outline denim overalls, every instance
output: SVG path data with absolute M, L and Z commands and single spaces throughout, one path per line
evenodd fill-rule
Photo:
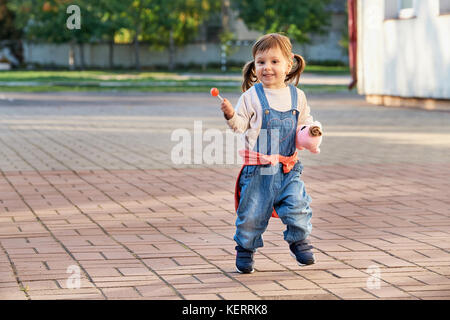
M 280 219 L 288 227 L 284 233 L 284 238 L 289 244 L 306 239 L 311 232 L 312 226 L 310 222 L 312 214 L 310 206 L 311 198 L 306 192 L 304 184 L 300 177 L 303 167 L 299 160 L 289 173 L 284 173 L 281 162 L 274 166 L 270 165 L 247 165 L 243 167 L 239 180 L 240 194 L 239 204 L 237 209 L 236 232 L 233 239 L 243 248 L 254 251 L 259 247 L 263 246 L 262 234 L 266 229 L 273 210 L 275 209 Z M 270 108 L 261 83 L 256 83 L 255 88 L 262 107 L 263 116 L 261 130 L 253 150 L 265 154 L 279 154 L 285 156 L 291 156 L 296 150 L 295 141 L 298 117 L 297 102 L 297 90 L 293 85 L 289 85 L 291 95 L 292 107 L 290 111 L 282 112 Z

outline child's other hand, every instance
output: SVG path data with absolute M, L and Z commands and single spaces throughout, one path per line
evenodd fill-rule
M 221 110 L 223 111 L 224 115 L 227 120 L 231 119 L 234 115 L 234 111 L 233 107 L 229 101 L 225 98 L 224 98 L 221 104 Z

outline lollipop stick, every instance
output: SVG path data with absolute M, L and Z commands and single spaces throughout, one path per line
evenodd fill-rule
M 218 94 L 217 96 L 221 101 L 222 103 L 224 99 Z

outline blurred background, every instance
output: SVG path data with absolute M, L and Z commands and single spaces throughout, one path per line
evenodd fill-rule
M 302 0 L 289 1 L 257 0 L 244 1 L 230 0 L 105 0 L 96 1 L 41 0 L 0 0 L 0 69 L 15 72 L 0 72 L 0 89 L 4 91 L 121 90 L 125 88 L 140 91 L 203 91 L 210 85 L 220 86 L 223 91 L 239 91 L 241 70 L 244 64 L 251 59 L 251 48 L 255 40 L 266 32 L 282 32 L 291 38 L 294 46 L 293 51 L 304 56 L 308 65 L 307 71 L 311 76 L 303 84 L 313 90 L 337 91 L 346 90 L 349 82 L 348 33 L 347 0 L 306 1 Z M 313 75 L 330 75 L 327 84 Z M 70 5 L 76 5 L 75 11 Z
M 268 32 L 283 32 L 296 41 L 295 51 L 301 52 L 312 64 L 347 65 L 347 29 L 346 0 L 332 1 L 270 1 L 204 0 L 102 0 L 98 1 L 40 0 L 0 0 L 0 7 L 2 48 L 8 47 L 14 55 L 10 62 L 17 67 L 45 67 L 79 69 L 104 68 L 113 69 L 117 68 L 161 70 L 223 68 L 221 66 L 241 68 L 243 63 L 251 59 L 250 45 L 262 34 Z M 65 11 L 73 3 L 80 8 L 81 21 L 79 29 L 69 29 L 66 24 L 70 15 Z
M 7 70 L 0 73 L 0 90 L 7 91 L 113 90 L 162 91 L 203 91 L 212 86 L 219 86 L 225 91 L 239 91 L 240 73 L 244 64 L 251 59 L 251 46 L 260 35 L 270 32 L 282 32 L 293 40 L 293 51 L 303 56 L 308 64 L 299 86 L 314 92 L 335 92 L 353 90 L 363 95 L 370 103 L 399 106 L 417 106 L 428 109 L 445 108 L 450 96 L 450 51 L 448 38 L 450 10 L 450 0 L 323 0 L 317 1 L 295 0 L 287 1 L 265 0 L 97 0 L 0 0 L 0 69 Z

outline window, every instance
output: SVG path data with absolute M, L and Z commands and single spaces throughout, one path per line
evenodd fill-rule
M 384 0 L 385 20 L 396 19 L 410 19 L 416 17 L 416 0 Z M 446 0 L 446 1 L 450 1 L 450 0 Z
M 440 0 L 439 3 L 439 14 L 442 15 L 446 14 L 450 14 L 450 0 Z
M 400 0 L 399 3 L 399 8 L 402 9 L 409 8 L 413 8 L 413 2 L 415 1 L 411 0 Z
M 398 18 L 401 19 L 407 19 L 415 17 L 414 4 L 415 1 L 413 0 L 398 0 Z

